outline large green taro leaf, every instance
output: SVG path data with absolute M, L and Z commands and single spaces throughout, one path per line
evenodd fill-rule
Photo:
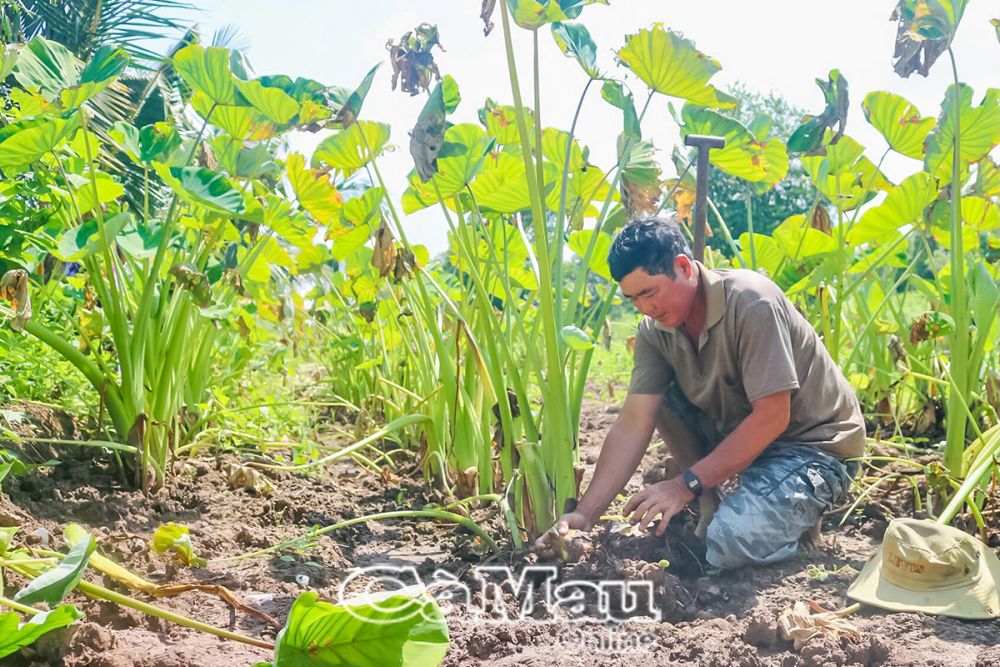
M 206 48 L 198 44 L 191 44 L 178 51 L 173 58 L 174 69 L 192 89 L 205 95 L 215 104 L 232 105 L 236 102 L 236 87 L 230 64 L 230 50 L 219 47 Z
M 66 231 L 59 237 L 54 254 L 64 262 L 75 262 L 99 252 L 103 245 L 100 235 L 100 229 L 96 220 L 92 218 L 77 227 Z M 127 212 L 122 212 L 105 220 L 104 225 L 105 233 L 109 244 L 113 244 L 118 235 L 130 221 L 132 216 Z
M 390 128 L 388 124 L 370 121 L 360 121 L 323 140 L 313 153 L 312 162 L 314 166 L 323 163 L 341 171 L 347 177 L 380 155 L 390 137 Z
M 652 89 L 665 95 L 682 98 L 701 106 L 716 108 L 734 108 L 738 101 L 731 96 L 718 90 L 707 82 L 722 68 L 719 62 L 696 49 L 694 43 L 660 24 L 656 24 L 652 27 L 627 36 L 625 46 L 619 50 L 618 57 L 621 63 L 630 69 Z
M 87 539 L 81 541 L 71 548 L 64 559 L 55 567 L 43 573 L 15 594 L 14 599 L 26 605 L 42 602 L 54 606 L 73 590 L 80 581 L 88 563 L 90 557 L 96 549 L 96 542 L 93 536 L 88 535 Z
M 763 183 L 771 187 L 784 178 L 788 171 L 789 160 L 785 145 L 776 137 L 759 139 L 745 126 L 737 120 L 722 115 L 715 111 L 686 104 L 682 111 L 682 135 L 694 134 L 720 136 L 725 137 L 725 147 L 710 151 L 710 162 L 726 173 L 748 181 Z
M 937 121 L 931 117 L 921 117 L 917 108 L 902 97 L 888 92 L 877 91 L 867 94 L 862 106 L 866 118 L 871 125 L 882 134 L 891 148 L 903 155 L 923 161 L 925 151 L 924 142 Z
M 774 239 L 784 254 L 795 263 L 832 252 L 837 249 L 837 242 L 829 235 L 812 227 L 808 218 L 804 215 L 792 215 L 776 227 L 772 234 Z
M 972 105 L 973 89 L 963 83 L 957 92 L 954 86 L 950 86 L 945 96 L 937 126 L 927 137 L 924 168 L 944 183 L 951 181 L 954 150 L 953 145 L 956 127 L 955 118 L 955 106 L 957 93 L 960 110 L 958 118 L 960 133 L 960 163 L 963 169 L 988 154 L 1000 141 L 1000 89 L 990 88 L 978 108 Z
M 410 184 L 402 196 L 403 211 L 408 214 L 437 203 L 439 191 L 441 197 L 446 199 L 463 190 L 476 176 L 482 166 L 487 154 L 493 143 L 489 136 L 476 124 L 460 124 L 448 128 L 444 135 L 444 142 L 437 160 L 437 171 L 428 182 L 422 182 L 416 172 L 411 173 L 409 180 Z
M 73 135 L 78 126 L 78 114 L 72 112 L 64 116 L 22 120 L 0 128 L 0 168 L 23 167 L 41 158 Z
M 878 243 L 888 242 L 898 237 L 901 227 L 920 222 L 927 207 L 936 199 L 938 191 L 933 178 L 925 172 L 921 171 L 908 177 L 899 185 L 890 190 L 886 198 L 881 204 L 867 210 L 849 232 L 847 238 L 852 246 L 873 242 Z
M 239 214 L 245 209 L 243 194 L 227 178 L 218 172 L 198 167 L 168 167 L 160 163 L 155 163 L 154 168 L 166 184 L 185 200 L 221 214 Z
M 443 659 L 449 644 L 447 625 L 434 599 L 424 594 L 412 596 L 403 591 L 393 591 L 386 594 L 366 596 L 366 601 L 347 601 L 338 605 L 319 601 L 313 592 L 302 593 L 293 604 L 288 620 L 275 641 L 274 667 L 436 667 Z
M 548 23 L 570 20 L 576 18 L 586 5 L 597 3 L 608 4 L 609 0 L 506 0 L 509 11 L 516 24 L 525 29 L 535 30 Z
M 339 224 L 330 225 L 327 237 L 333 240 L 332 256 L 339 262 L 353 256 L 370 239 L 381 219 L 382 209 L 385 193 L 381 187 L 368 188 L 362 195 L 345 201 L 341 211 L 341 219 Z
M 508 105 L 498 105 L 491 99 L 487 98 L 483 108 L 479 109 L 478 116 L 481 122 L 490 136 L 496 139 L 497 143 L 502 146 L 509 145 L 520 145 L 521 141 L 517 124 L 515 107 Z M 533 138 L 534 134 L 533 114 L 530 109 L 525 109 L 525 120 L 529 138 Z
M 596 79 L 600 77 L 596 61 L 596 52 L 597 48 L 586 27 L 581 24 L 565 22 L 552 23 L 551 30 L 554 40 L 565 56 L 575 58 L 587 75 L 592 79 Z
M 136 163 L 149 167 L 153 161 L 165 161 L 168 155 L 181 144 L 181 138 L 172 124 L 164 122 L 159 122 L 145 126 L 140 129 L 123 121 L 116 121 L 109 132 L 111 139 Z
M 0 658 L 13 654 L 22 648 L 31 644 L 43 635 L 53 630 L 68 626 L 85 615 L 72 605 L 62 605 L 52 610 L 34 615 L 24 623 L 20 623 L 20 619 L 16 611 L 0 614 Z
M 309 169 L 306 165 L 304 156 L 298 153 L 290 153 L 286 160 L 286 173 L 298 200 L 303 209 L 307 211 L 316 221 L 322 224 L 327 224 L 332 221 L 339 212 L 342 205 L 342 197 L 326 175 Z
M 826 155 L 812 156 L 803 156 L 801 160 L 803 165 L 817 189 L 830 200 L 833 205 L 844 211 L 851 210 L 870 200 L 880 191 L 890 188 L 892 184 L 869 158 L 865 157 L 863 146 L 845 134 L 835 145 L 826 140 Z
M 99 47 L 81 69 L 75 56 L 63 45 L 39 36 L 33 39 L 20 50 L 14 72 L 15 79 L 27 88 L 38 87 L 48 101 L 59 100 L 63 109 L 76 108 L 99 93 L 118 78 L 128 64 L 128 56 L 123 50 L 107 46 Z
M 262 84 L 260 80 L 245 81 L 234 78 L 234 82 L 241 95 L 249 102 L 251 106 L 268 119 L 280 125 L 284 125 L 290 122 L 299 112 L 299 103 L 278 87 L 269 87 Z
M 594 243 L 594 249 L 590 258 L 588 268 L 598 275 L 609 281 L 612 279 L 607 258 L 613 241 L 611 235 L 604 232 L 597 232 L 592 229 L 588 229 L 572 232 L 569 237 L 568 245 L 571 250 L 580 257 L 584 258 L 591 243 Z M 593 237 L 596 232 L 598 238 L 594 242 Z

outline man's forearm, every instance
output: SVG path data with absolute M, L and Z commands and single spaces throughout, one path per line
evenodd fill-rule
M 593 477 L 576 511 L 587 516 L 590 523 L 595 523 L 617 495 L 624 487 L 638 466 L 649 443 L 651 434 L 643 434 L 619 420 L 612 428 L 605 440 L 600 453 Z
M 691 471 L 699 477 L 706 488 L 717 486 L 730 477 L 744 470 L 784 431 L 788 423 L 787 398 L 783 404 L 779 401 L 758 406 L 709 454 L 691 467 Z

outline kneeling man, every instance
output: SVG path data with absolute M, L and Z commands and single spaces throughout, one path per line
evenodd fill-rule
M 656 533 L 662 535 L 672 517 L 694 499 L 703 496 L 701 533 L 706 541 L 708 563 L 720 569 L 775 562 L 795 555 L 801 538 L 818 530 L 822 514 L 844 498 L 858 464 L 844 460 L 864 454 L 865 426 L 856 396 L 815 331 L 771 280 L 749 270 L 711 270 L 695 261 L 678 225 L 652 217 L 628 223 L 615 239 L 608 258 L 612 274 L 624 294 L 644 316 L 636 333 L 631 383 L 623 409 L 604 442 L 591 483 L 575 510 L 564 515 L 535 545 L 543 551 L 570 529 L 590 530 L 635 471 L 657 428 L 684 474 L 646 487 L 630 499 L 624 512 L 646 529 L 660 516 Z M 739 488 L 722 500 L 712 518 L 705 510 L 716 486 L 739 473 Z

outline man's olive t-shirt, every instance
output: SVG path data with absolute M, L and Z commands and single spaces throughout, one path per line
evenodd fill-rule
M 665 394 L 674 380 L 691 403 L 712 420 L 721 435 L 729 435 L 752 410 L 751 401 L 779 392 L 791 389 L 790 425 L 775 441 L 813 445 L 841 458 L 862 456 L 865 446 L 865 429 L 860 407 L 854 392 L 826 350 L 816 332 L 773 282 L 752 270 L 708 270 L 698 262 L 707 303 L 706 324 L 695 347 L 681 330 L 663 326 L 646 316 L 639 325 L 635 341 L 633 370 L 629 392 L 640 394 Z

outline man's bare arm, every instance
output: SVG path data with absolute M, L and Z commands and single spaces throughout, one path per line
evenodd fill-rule
M 733 475 L 743 471 L 787 428 L 790 418 L 790 391 L 784 391 L 760 398 L 752 403 L 752 412 L 708 455 L 691 467 L 692 472 L 698 476 L 706 488 L 717 486 Z
M 705 488 L 715 487 L 731 476 L 743 470 L 778 436 L 787 428 L 790 416 L 790 391 L 785 391 L 758 399 L 752 403 L 753 411 L 713 451 L 690 468 L 701 480 Z M 695 497 L 679 477 L 646 487 L 632 497 L 626 506 L 624 514 L 632 514 L 631 522 L 648 528 L 658 515 L 662 517 L 656 532 L 662 536 L 671 518 Z
M 658 412 L 662 404 L 662 396 L 649 394 L 629 394 L 624 403 L 622 411 L 606 437 L 598 459 L 593 477 L 576 510 L 586 518 L 591 528 L 614 499 L 622 490 L 638 466 L 651 440 Z

